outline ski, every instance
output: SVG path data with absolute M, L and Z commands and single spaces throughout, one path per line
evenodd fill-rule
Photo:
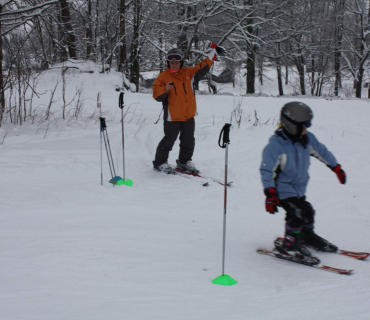
M 205 181 L 203 181 L 196 179 L 195 180 L 191 178 L 191 176 L 183 174 L 180 173 L 182 172 L 175 172 L 175 171 L 173 168 L 172 171 L 169 173 L 166 174 L 171 175 L 176 175 L 176 176 L 188 179 L 198 183 L 198 182 L 204 187 L 205 187 L 209 186 L 209 182 Z M 154 169 L 157 172 L 161 172 L 160 170 Z
M 173 174 L 178 176 L 181 177 L 189 179 L 193 181 L 195 180 L 191 179 L 191 176 L 185 175 L 180 174 L 183 172 L 176 172 L 173 168 Z M 205 187 L 209 186 L 209 182 L 198 181 L 196 182 L 200 182 L 200 184 L 204 187 Z
M 312 267 L 317 269 L 334 273 L 339 274 L 349 275 L 351 274 L 353 270 L 344 269 L 336 268 L 320 264 L 316 265 L 311 264 L 303 260 L 290 255 L 286 255 L 279 253 L 266 250 L 262 249 L 257 249 L 257 253 L 277 258 L 288 261 L 293 262 Z
M 337 253 L 351 258 L 359 260 L 363 260 L 369 257 L 370 255 L 370 253 L 364 252 L 358 252 L 343 250 L 337 250 L 339 251 L 335 253 Z
M 351 251 L 338 249 L 338 251 L 337 252 L 333 252 L 323 251 L 311 246 L 307 245 L 307 247 L 312 248 L 318 251 L 323 252 L 339 254 L 345 256 L 358 260 L 364 260 L 370 256 L 370 253 L 364 252 Z M 278 238 L 279 242 L 285 240 L 281 237 Z
M 194 173 L 193 173 L 186 171 L 181 170 L 176 168 L 174 168 L 173 171 L 175 171 L 177 173 L 189 175 L 200 178 L 212 180 L 212 181 L 221 185 L 225 186 L 225 183 L 217 179 L 210 177 Z M 227 183 L 227 186 L 230 187 L 230 186 L 233 182 L 232 181 Z

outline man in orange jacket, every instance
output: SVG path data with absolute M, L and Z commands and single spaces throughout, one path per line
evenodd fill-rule
M 192 161 L 195 143 L 194 133 L 195 129 L 196 101 L 193 83 L 201 80 L 208 72 L 218 54 L 222 56 L 226 54 L 225 49 L 212 43 L 209 55 L 202 61 L 194 67 L 183 68 L 183 52 L 179 49 L 175 48 L 170 50 L 167 55 L 167 69 L 158 76 L 153 85 L 153 98 L 163 104 L 164 116 L 164 133 L 165 135 L 158 145 L 153 163 L 155 170 L 164 172 L 169 174 L 173 172 L 172 168 L 167 162 L 169 154 L 179 134 L 180 134 L 180 149 L 178 161 L 176 160 L 178 169 L 195 173 L 199 173 Z

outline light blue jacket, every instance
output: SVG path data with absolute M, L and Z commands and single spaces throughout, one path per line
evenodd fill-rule
M 260 170 L 264 190 L 271 187 L 276 188 L 279 199 L 285 199 L 291 197 L 301 197 L 305 195 L 306 189 L 309 179 L 308 171 L 310 163 L 310 155 L 315 157 L 330 167 L 335 167 L 337 162 L 333 154 L 321 143 L 317 139 L 314 134 L 307 132 L 304 137 L 305 147 L 301 141 L 293 143 L 285 134 L 282 129 L 278 129 L 270 139 L 268 145 L 264 148 L 262 162 Z

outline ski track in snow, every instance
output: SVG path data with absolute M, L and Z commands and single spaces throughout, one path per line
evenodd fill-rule
M 104 186 L 100 185 L 100 145 L 99 126 L 96 121 L 70 125 L 62 121 L 50 126 L 46 133 L 36 125 L 12 126 L 5 123 L 0 134 L 9 133 L 0 147 L 1 190 L 0 207 L 0 319 L 9 320 L 89 320 L 100 319 L 155 320 L 246 320 L 309 320 L 313 319 L 370 320 L 370 262 L 354 260 L 337 255 L 317 253 L 325 265 L 355 270 L 353 276 L 341 276 L 259 255 L 255 251 L 258 247 L 271 249 L 275 237 L 283 235 L 284 221 L 283 211 L 272 216 L 264 211 L 264 198 L 259 172 L 262 150 L 277 126 L 271 121 L 266 125 L 253 126 L 255 110 L 262 123 L 277 117 L 283 104 L 294 99 L 307 103 L 314 111 L 312 131 L 335 155 L 348 176 L 348 183 L 343 186 L 325 165 L 312 157 L 307 197 L 316 210 L 316 231 L 343 249 L 362 251 L 370 251 L 370 216 L 368 210 L 369 182 L 370 178 L 368 145 L 370 109 L 368 100 L 330 100 L 301 98 L 243 97 L 242 108 L 245 116 L 239 129 L 234 120 L 230 135 L 228 180 L 235 183 L 228 189 L 227 208 L 227 238 L 225 272 L 237 280 L 238 284 L 231 287 L 213 285 L 210 281 L 221 274 L 224 188 L 212 182 L 205 189 L 197 178 L 169 176 L 155 172 L 152 167 L 155 149 L 163 136 L 162 119 L 156 124 L 161 107 L 149 94 L 126 93 L 125 110 L 130 106 L 130 113 L 125 118 L 125 143 L 126 177 L 134 181 L 134 187 L 114 187 L 108 183 L 110 173 L 104 149 Z M 198 115 L 196 119 L 196 147 L 193 160 L 202 173 L 222 180 L 224 175 L 225 150 L 218 147 L 218 137 L 224 123 L 228 122 L 237 97 L 227 96 L 197 95 Z M 118 75 L 70 75 L 69 84 L 72 88 L 84 81 L 85 96 L 94 100 L 99 89 L 103 94 L 103 110 L 112 121 L 107 122 L 110 141 L 117 175 L 122 175 L 121 124 L 114 85 L 121 81 Z M 179 149 L 177 141 L 168 161 L 174 166 Z M 58 76 L 45 74 L 44 86 Z M 95 102 L 85 105 L 85 112 L 94 110 Z

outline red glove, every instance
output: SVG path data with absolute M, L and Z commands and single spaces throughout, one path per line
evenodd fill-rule
M 346 174 L 341 167 L 340 164 L 338 164 L 334 167 L 331 167 L 332 171 L 336 174 L 341 184 L 345 184 L 346 182 Z
M 275 214 L 275 212 L 278 212 L 278 208 L 276 207 L 281 206 L 281 205 L 278 199 L 276 189 L 274 188 L 266 188 L 264 191 L 264 192 L 266 196 L 265 207 L 266 205 L 266 211 L 272 214 Z
M 225 56 L 226 54 L 226 49 L 223 47 L 213 43 L 213 41 L 210 47 L 211 49 L 215 49 L 216 51 L 219 56 Z

